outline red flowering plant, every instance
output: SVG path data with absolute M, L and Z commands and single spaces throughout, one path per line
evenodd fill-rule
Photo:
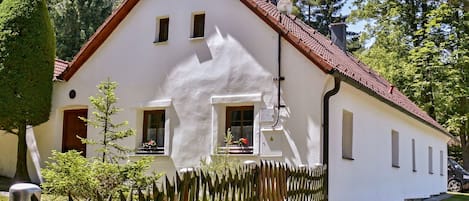
M 237 142 L 238 142 L 238 145 L 242 146 L 246 146 L 250 143 L 249 142 L 247 138 L 242 138 L 244 137 L 240 138 Z
M 145 142 L 142 144 L 143 148 L 153 148 L 157 147 L 157 144 L 155 140 L 150 140 L 147 142 Z

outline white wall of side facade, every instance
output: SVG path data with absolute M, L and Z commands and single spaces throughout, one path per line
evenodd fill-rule
M 342 82 L 340 92 L 331 98 L 330 147 L 330 153 L 329 166 L 330 170 L 329 183 L 331 201 L 363 200 L 386 201 L 404 200 L 410 198 L 423 198 L 446 191 L 447 167 L 447 150 L 446 143 L 449 137 L 387 105 L 347 84 Z M 353 113 L 353 160 L 342 159 L 342 115 L 343 109 Z M 391 134 L 393 130 L 399 132 L 399 167 L 392 167 L 392 145 Z M 429 174 L 429 162 L 428 149 L 430 145 L 433 150 L 433 174 Z M 415 153 L 416 171 L 413 171 L 412 160 L 412 139 L 415 139 Z M 443 151 L 443 168 L 440 175 L 440 151 Z
M 274 107 L 277 103 L 277 82 L 272 79 L 278 76 L 278 34 L 239 1 L 227 0 L 212 0 L 197 2 L 181 0 L 170 1 L 154 0 L 141 0 L 94 54 L 68 82 L 55 82 L 51 116 L 48 122 L 35 128 L 42 164 L 50 155 L 51 150 L 61 150 L 62 146 L 63 114 L 64 110 L 89 108 L 88 114 L 90 118 L 92 110 L 88 98 L 97 94 L 96 84 L 108 78 L 119 83 L 116 93 L 119 98 L 117 106 L 125 110 L 114 117 L 114 122 L 129 121 L 129 127 L 136 129 L 137 135 L 121 142 L 134 149 L 142 144 L 143 110 L 164 109 L 166 113 L 166 133 L 169 137 L 168 149 L 165 155 L 152 155 L 155 159 L 153 168 L 171 175 L 176 169 L 199 166 L 202 159 L 211 157 L 218 143 L 222 141 L 225 130 L 225 106 L 253 105 L 255 118 L 254 123 L 254 154 L 232 156 L 244 160 L 258 160 L 262 159 L 283 161 L 295 165 L 303 164 L 314 165 L 321 162 L 321 102 L 327 76 L 286 41 L 282 39 L 282 73 L 286 80 L 282 82 L 282 103 L 287 107 L 281 109 L 279 123 L 276 129 L 271 129 L 275 119 Z M 201 39 L 190 39 L 191 15 L 196 12 L 205 12 L 205 37 Z M 169 17 L 169 38 L 167 42 L 154 44 L 157 18 L 162 16 Z M 88 137 L 97 139 L 97 129 L 88 127 Z M 95 155 L 96 147 L 87 146 L 87 157 Z M 68 95 L 71 89 L 76 91 L 76 98 L 70 99 Z M 137 159 L 142 155 L 132 154 L 131 159 Z M 33 169 L 31 174 L 36 176 Z

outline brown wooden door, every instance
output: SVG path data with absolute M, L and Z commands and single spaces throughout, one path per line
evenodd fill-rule
M 65 110 L 64 113 L 63 130 L 62 147 L 62 151 L 65 152 L 69 150 L 74 150 L 81 151 L 83 156 L 86 156 L 86 145 L 82 144 L 81 140 L 75 136 L 79 136 L 83 138 L 87 138 L 87 127 L 85 122 L 77 117 L 83 117 L 87 118 L 87 109 L 81 109 L 79 110 Z

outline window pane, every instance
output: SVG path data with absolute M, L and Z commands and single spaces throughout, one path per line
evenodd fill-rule
M 158 40 L 159 42 L 163 42 L 168 40 L 169 28 L 169 18 L 159 19 L 159 35 Z
M 247 145 L 252 146 L 253 134 L 252 136 L 253 132 L 253 126 L 244 126 L 243 129 L 243 136 L 241 136 L 247 139 L 248 139 L 249 144 Z
M 392 166 L 395 167 L 399 167 L 399 133 L 396 131 L 392 131 Z
M 227 111 L 226 116 L 226 126 L 227 128 L 231 128 L 231 131 L 233 135 L 233 140 L 236 141 L 243 137 L 244 138 L 248 139 L 249 143 L 248 145 L 252 146 L 253 136 L 253 116 L 254 107 L 252 106 L 242 106 L 238 107 L 227 107 L 226 110 Z
M 241 119 L 241 111 L 237 110 L 239 111 L 232 111 L 231 114 L 231 121 L 240 121 Z
M 415 146 L 415 139 L 412 139 L 412 163 L 413 171 L 415 172 L 417 171 L 416 166 Z
M 243 114 L 243 120 L 253 120 L 253 110 L 245 110 Z
M 145 115 L 144 120 L 145 118 L 144 125 L 144 133 L 143 142 L 145 143 L 151 140 L 156 141 L 158 146 L 164 146 L 164 134 L 165 116 L 164 111 L 145 111 L 144 114 Z
M 444 175 L 443 166 L 443 161 L 444 155 L 442 150 L 440 150 L 440 175 L 443 176 Z
M 234 141 L 238 140 L 241 136 L 241 131 L 242 133 L 241 128 L 243 127 L 239 126 L 231 126 L 231 130 L 233 137 L 233 141 Z
M 160 147 L 164 147 L 164 130 L 166 129 L 162 128 L 158 128 L 157 136 L 156 143 L 157 141 L 157 146 Z
M 205 14 L 199 14 L 194 16 L 194 24 L 193 37 L 203 37 L 204 35 L 204 28 Z
M 352 159 L 353 157 L 353 113 L 350 112 L 343 109 L 342 133 L 342 157 L 348 159 Z
M 433 151 L 431 146 L 429 146 L 428 149 L 428 166 L 429 174 L 433 174 L 433 153 L 432 153 Z

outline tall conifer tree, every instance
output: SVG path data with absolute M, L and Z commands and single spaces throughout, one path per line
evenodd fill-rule
M 36 126 L 48 120 L 51 106 L 52 78 L 54 66 L 55 54 L 55 40 L 53 31 L 47 9 L 45 0 L 4 0 L 0 5 L 0 101 L 0 129 L 8 131 L 18 136 L 17 164 L 15 177 L 16 181 L 30 181 L 27 169 L 27 161 L 26 154 L 27 150 L 26 139 L 26 129 L 27 125 Z
M 81 0 L 49 0 L 48 3 L 49 10 L 51 14 L 51 18 L 55 26 L 55 32 L 57 39 L 57 57 L 66 60 L 71 61 L 75 55 L 79 51 L 81 47 L 104 21 L 112 12 L 112 10 L 120 4 L 121 0 L 89 0 L 85 1 Z
M 306 23 L 318 31 L 322 34 L 326 36 L 330 36 L 329 29 L 329 25 L 333 23 L 344 22 L 346 21 L 347 15 L 343 15 L 341 14 L 343 6 L 345 5 L 345 0 L 293 0 L 294 8 L 292 13 L 301 19 Z M 359 50 L 361 47 L 358 40 L 358 33 L 347 31 L 347 49 L 352 52 Z

